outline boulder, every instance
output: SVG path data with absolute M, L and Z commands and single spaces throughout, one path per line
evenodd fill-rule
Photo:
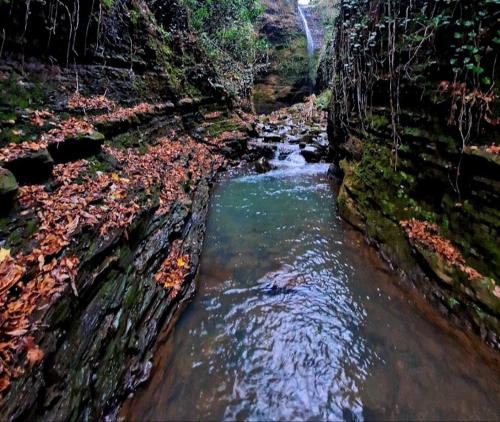
M 247 132 L 250 137 L 259 137 L 258 125 L 256 122 L 252 122 L 247 128 Z
M 3 163 L 3 167 L 13 173 L 19 184 L 23 185 L 43 183 L 51 176 L 54 162 L 47 150 L 40 150 L 38 151 L 28 151 L 17 157 L 7 162 Z
M 327 140 L 326 136 L 320 136 L 316 138 L 315 138 L 313 142 L 313 144 L 321 148 L 326 149 L 327 149 L 329 145 L 328 138 Z
M 272 159 L 274 157 L 276 149 L 276 145 L 271 145 L 260 142 L 252 142 L 252 140 L 249 144 L 249 152 L 252 157 L 254 157 L 254 160 L 259 159 L 257 158 L 263 157 L 268 159 Z
M 320 151 L 316 148 L 311 146 L 307 146 L 301 150 L 301 154 L 308 163 L 318 163 L 321 159 L 322 157 Z
M 181 99 L 176 103 L 177 107 L 183 110 L 192 110 L 194 109 L 201 104 L 202 100 L 198 98 L 194 98 L 186 97 Z
M 63 141 L 49 144 L 48 148 L 51 155 L 56 163 L 64 163 L 96 155 L 100 153 L 105 138 L 104 135 L 99 132 L 92 132 L 92 133 L 70 138 L 67 138 Z
M 273 133 L 268 133 L 270 134 L 264 134 L 263 137 L 262 136 L 264 142 L 275 143 L 281 142 L 282 140 L 282 139 L 281 135 Z
M 288 143 L 293 145 L 294 144 L 298 144 L 302 142 L 302 139 L 299 137 L 295 135 L 289 135 L 288 138 Z
M 0 213 L 3 213 L 7 211 L 11 208 L 12 204 L 18 190 L 18 185 L 14 175 L 11 171 L 0 167 Z
M 258 173 L 264 173 L 268 172 L 272 169 L 271 165 L 267 159 L 263 157 L 260 158 L 260 159 L 256 161 L 255 165 L 255 169 L 257 172 Z
M 112 119 L 100 121 L 95 122 L 94 125 L 98 131 L 108 137 L 113 137 L 119 134 L 127 131 L 131 128 L 135 128 L 141 124 L 141 120 L 137 114 L 132 114 L 126 118 L 122 118 Z
M 236 137 L 227 141 L 226 142 L 222 150 L 223 155 L 228 158 L 235 159 L 243 156 L 248 148 L 248 139 L 245 137 L 240 137 L 236 136 Z

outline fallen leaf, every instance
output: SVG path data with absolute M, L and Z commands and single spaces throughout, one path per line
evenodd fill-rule
M 27 333 L 27 330 L 25 329 L 18 329 L 16 330 L 10 331 L 5 334 L 15 337 L 20 336 L 21 336 Z
M 9 258 L 10 258 L 10 249 L 0 248 L 0 262 L 1 262 Z
M 28 363 L 30 367 L 31 368 L 38 364 L 40 362 L 41 362 L 44 356 L 44 352 L 36 345 L 33 346 L 33 347 L 29 349 L 27 353 L 27 357 Z

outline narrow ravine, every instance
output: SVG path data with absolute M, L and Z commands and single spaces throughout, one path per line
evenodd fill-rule
M 482 346 L 465 340 L 454 330 L 449 328 L 433 310 L 397 287 L 398 280 L 371 248 L 336 215 L 335 188 L 327 177 L 327 164 L 305 164 L 297 146 L 286 143 L 280 146 L 272 163 L 276 169 L 261 175 L 236 173 L 222 181 L 214 190 L 198 282 L 199 291 L 163 344 L 158 348 L 151 378 L 126 405 L 121 414 L 128 420 L 218 420 L 395 419 L 493 420 L 500 418 L 498 366 L 480 353 Z
M 27 421 L 340 420 L 500 420 L 500 63 L 499 0 L 377 0 L 91 0 L 0 0 L 0 101 L 0 421 Z

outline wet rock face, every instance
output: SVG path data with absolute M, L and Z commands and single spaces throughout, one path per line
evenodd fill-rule
M 14 52 L 23 48 L 27 57 L 50 57 L 62 63 L 77 61 L 95 62 L 106 60 L 108 65 L 118 67 L 130 65 L 131 61 L 138 66 L 149 67 L 148 60 L 157 55 L 149 38 L 153 29 L 146 14 L 152 13 L 166 30 L 174 27 L 179 32 L 187 29 L 186 13 L 176 0 L 164 0 L 160 2 L 153 2 L 122 0 L 114 0 L 108 3 L 102 1 L 82 2 L 76 9 L 71 1 L 65 0 L 58 3 L 59 7 L 74 11 L 69 18 L 63 11 L 53 11 L 56 2 L 50 0 L 45 2 L 30 2 L 22 4 L 18 2 L 3 2 L 0 6 L 0 12 L 4 16 L 10 16 L 0 26 L 5 32 L 5 51 Z M 130 44 L 131 40 L 137 47 L 131 58 Z M 168 14 L 164 13 L 166 9 L 170 10 Z M 68 41 L 72 47 L 68 50 Z
M 400 58 L 399 69 L 406 68 L 398 76 L 378 77 L 392 73 L 384 68 L 375 69 L 374 63 L 384 63 L 393 54 L 378 48 L 374 56 L 350 54 L 359 47 L 343 41 L 350 30 L 344 21 L 349 20 L 353 28 L 362 26 L 367 12 L 373 15 L 358 45 L 363 45 L 368 39 L 386 39 L 390 35 L 388 27 L 377 24 L 394 12 L 373 8 L 367 3 L 353 13 L 348 4 L 340 4 L 330 43 L 326 48 L 319 78 L 323 87 L 332 87 L 328 131 L 335 176 L 342 179 L 338 200 L 340 213 L 379 246 L 383 254 L 407 274 L 412 281 L 443 313 L 479 334 L 488 344 L 500 349 L 500 265 L 498 195 L 500 172 L 498 161 L 498 143 L 500 132 L 497 124 L 499 105 L 498 96 L 489 98 L 490 116 L 481 115 L 480 107 L 456 101 L 453 86 L 461 86 L 465 95 L 482 97 L 489 89 L 483 84 L 477 84 L 462 64 L 454 67 L 449 59 L 459 47 L 457 28 L 463 24 L 460 8 L 425 1 L 420 4 L 436 6 L 432 13 L 410 1 L 400 1 L 395 7 L 405 11 L 403 20 L 416 21 L 422 19 L 431 21 L 436 14 L 449 14 L 450 25 L 437 25 L 433 37 L 423 42 L 415 50 L 407 40 L 414 39 L 415 29 L 402 30 L 396 37 L 396 56 Z M 471 9 L 466 22 L 470 35 L 479 29 L 485 35 L 480 38 L 482 72 L 495 75 L 489 82 L 498 86 L 498 64 L 494 58 L 494 48 L 490 48 L 495 23 L 485 2 L 485 10 Z M 371 61 L 360 78 L 352 73 L 357 59 Z M 371 99 L 363 104 L 358 103 L 359 92 Z M 469 107 L 470 116 L 464 119 L 461 107 Z M 462 130 L 464 124 L 475 128 L 466 134 Z M 408 51 L 415 51 L 411 61 L 406 63 Z M 458 1 L 456 5 L 468 7 L 468 2 Z M 359 83 L 364 77 L 369 82 Z
M 460 135 L 447 125 L 447 115 L 441 108 L 428 105 L 428 109 L 402 111 L 402 119 L 401 148 L 398 154 L 398 166 L 394 167 L 393 141 L 390 135 L 390 108 L 380 106 L 372 111 L 372 124 L 364 134 L 354 132 L 342 135 L 332 118 L 329 122 L 330 146 L 334 159 L 331 175 L 341 181 L 338 203 L 340 213 L 346 220 L 365 233 L 380 249 L 385 257 L 404 271 L 418 288 L 449 318 L 479 335 L 492 347 L 500 348 L 500 276 L 498 239 L 500 234 L 500 222 L 497 211 L 500 170 L 497 155 L 487 152 L 486 146 L 467 147 L 462 155 Z M 402 227 L 402 222 L 413 219 L 436 225 L 439 238 L 449 241 L 463 257 L 466 265 L 479 273 L 468 277 L 460 268 L 450 263 L 432 247 L 423 246 Z M 460 197 L 452 180 L 456 180 L 457 162 L 461 162 L 459 183 Z
M 82 264 L 78 281 L 79 297 L 66 296 L 47 312 L 44 319 L 52 328 L 40 338 L 40 345 L 49 359 L 32 373 L 14 386 L 2 409 L 2 415 L 17 419 L 36 417 L 49 420 L 78 419 L 84 414 L 93 419 L 100 419 L 114 409 L 148 374 L 153 344 L 159 332 L 175 310 L 181 297 L 186 296 L 192 287 L 195 267 L 177 300 L 172 299 L 164 288 L 152 280 L 152 271 L 163 258 L 172 237 L 183 237 L 183 249 L 192 253 L 195 264 L 201 251 L 208 200 L 208 187 L 205 183 L 199 189 L 191 208 L 179 203 L 166 218 L 155 217 L 155 209 L 146 209 L 126 240 L 117 235 L 102 244 L 93 245 L 91 236 L 84 234 L 81 247 L 93 250 Z

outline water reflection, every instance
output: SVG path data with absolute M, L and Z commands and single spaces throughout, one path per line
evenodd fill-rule
M 333 192 L 321 166 L 295 165 L 283 165 L 268 175 L 243 177 L 224 182 L 215 193 L 210 214 L 205 248 L 201 263 L 199 292 L 164 345 L 160 348 L 152 379 L 126 406 L 124 414 L 128 419 L 177 420 L 209 419 L 290 420 L 323 419 L 496 419 L 500 418 L 498 370 L 462 344 L 447 330 L 421 313 L 393 282 L 394 276 L 362 242 L 345 228 L 335 213 Z

